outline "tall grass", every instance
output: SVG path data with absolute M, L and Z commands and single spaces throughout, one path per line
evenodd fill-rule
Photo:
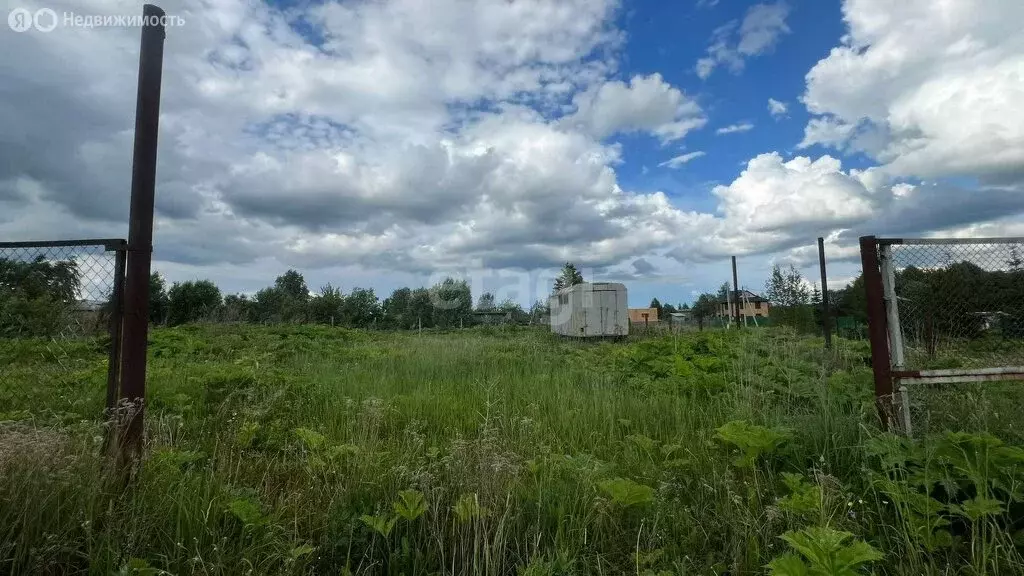
M 0 385 L 0 535 L 0 573 L 328 574 L 750 574 L 821 562 L 798 551 L 807 538 L 828 558 L 851 558 L 851 570 L 890 574 L 1009 573 L 1024 571 L 1015 533 L 1024 483 L 1024 453 L 985 434 L 942 435 L 913 443 L 877 430 L 864 343 L 842 341 L 829 353 L 819 341 L 776 329 L 682 334 L 620 344 L 566 342 L 536 330 L 470 330 L 445 334 L 367 333 L 316 327 L 189 326 L 156 330 L 150 350 L 146 457 L 126 489 L 110 475 L 101 453 L 104 358 L 101 346 L 82 344 L 55 368 L 42 343 L 0 343 L 13 375 Z

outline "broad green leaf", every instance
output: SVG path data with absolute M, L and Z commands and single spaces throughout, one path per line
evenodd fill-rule
M 385 537 L 385 538 L 389 536 L 398 518 L 397 516 L 387 516 L 379 514 L 377 515 L 364 515 L 360 517 L 361 521 L 376 532 Z
M 246 525 L 251 525 L 258 526 L 267 523 L 267 518 L 263 513 L 260 505 L 247 498 L 237 498 L 228 503 L 228 511 Z
M 315 451 L 324 446 L 326 442 L 326 438 L 321 434 L 311 429 L 299 427 L 292 430 L 295 434 L 302 442 L 308 450 Z
M 425 513 L 427 509 L 427 505 L 423 494 L 416 490 L 407 490 L 399 492 L 399 499 L 394 502 L 393 507 L 397 514 L 409 521 L 413 521 Z
M 772 576 L 809 576 L 808 567 L 798 555 L 791 553 L 787 553 L 770 561 L 768 567 Z
M 316 549 L 312 546 L 307 544 L 303 544 L 294 548 L 290 551 L 290 557 L 293 559 L 297 559 L 301 557 L 312 553 Z
M 488 514 L 489 510 L 485 507 L 479 505 L 478 496 L 474 493 L 465 493 L 460 496 L 453 508 L 456 515 L 460 522 L 467 522 L 471 520 L 484 517 Z
M 601 490 L 610 496 L 615 503 L 625 507 L 650 503 L 654 498 L 654 491 L 651 487 L 637 483 L 629 479 L 623 478 L 613 478 L 613 479 L 601 481 L 598 485 Z

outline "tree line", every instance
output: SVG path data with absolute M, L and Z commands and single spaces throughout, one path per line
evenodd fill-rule
M 453 328 L 497 321 L 521 324 L 535 323 L 547 314 L 546 305 L 538 301 L 528 311 L 511 298 L 497 304 L 493 293 L 482 293 L 475 307 L 468 281 L 447 278 L 429 288 L 398 288 L 381 301 L 372 288 L 354 288 L 348 294 L 328 283 L 315 293 L 311 293 L 302 274 L 290 269 L 275 279 L 274 284 L 258 291 L 252 296 L 241 294 L 222 295 L 218 287 L 210 280 L 177 282 L 169 287 L 159 273 L 153 273 L 150 282 L 150 321 L 155 324 L 177 325 L 200 321 L 268 323 L 305 323 L 328 324 L 356 328 L 412 329 L 417 328 Z
M 497 321 L 524 324 L 544 322 L 549 312 L 546 302 L 538 300 L 527 311 L 511 298 L 497 303 L 493 293 L 483 293 L 475 303 L 467 281 L 448 278 L 430 287 L 398 288 L 381 301 L 372 289 L 355 288 L 346 294 L 329 283 L 312 294 L 302 274 L 290 269 L 253 295 L 223 293 L 211 280 L 176 282 L 171 285 L 156 271 L 150 277 L 150 322 L 159 325 L 177 325 L 198 321 L 269 323 L 284 322 L 329 324 L 358 328 L 450 328 Z M 897 271 L 895 277 L 907 334 L 931 341 L 941 335 L 974 336 L 995 324 L 1003 334 L 1019 337 L 1024 330 L 1024 267 L 1016 252 L 1006 270 L 988 271 L 970 262 L 954 262 L 939 268 L 906 267 Z M 74 261 L 51 261 L 40 257 L 30 260 L 0 259 L 0 337 L 50 335 L 61 328 L 69 304 L 75 303 L 83 277 Z M 821 292 L 805 280 L 793 265 L 785 269 L 775 265 L 763 292 L 769 302 L 771 323 L 787 325 L 808 332 L 821 331 Z M 716 293 L 702 292 L 691 305 L 681 303 L 675 306 L 653 299 L 649 307 L 656 308 L 661 319 L 676 311 L 688 310 L 701 329 L 716 316 L 731 287 L 726 282 Z M 828 292 L 832 317 L 848 317 L 863 325 L 867 319 L 863 275 L 844 288 Z M 583 282 L 583 277 L 572 263 L 566 263 L 552 285 L 552 292 Z

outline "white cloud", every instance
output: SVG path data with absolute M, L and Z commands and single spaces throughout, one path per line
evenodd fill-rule
M 881 166 L 847 171 L 832 156 L 784 158 L 775 152 L 751 158 L 742 174 L 713 191 L 720 204 L 714 214 L 683 210 L 663 193 L 624 189 L 616 171 L 631 151 L 611 141 L 619 133 L 648 133 L 664 142 L 677 141 L 708 122 L 696 99 L 656 74 L 616 80 L 623 34 L 614 27 L 619 6 L 614 0 L 436 2 L 306 3 L 284 12 L 241 0 L 188 0 L 178 6 L 188 25 L 167 30 L 157 193 L 156 260 L 174 279 L 209 276 L 231 290 L 257 290 L 288 266 L 302 267 L 312 285 L 342 276 L 376 287 L 459 267 L 532 269 L 570 260 L 598 269 L 652 262 L 665 279 L 675 273 L 660 258 L 712 260 L 732 254 L 782 253 L 840 229 L 837 247 L 863 231 L 955 229 L 1020 213 L 1019 188 L 999 181 L 969 192 L 901 177 L 941 158 L 943 169 L 966 175 L 993 175 L 991 167 L 1010 166 L 1019 150 L 1012 68 L 1023 49 L 1005 37 L 999 44 L 978 33 L 974 69 L 956 59 L 975 50 L 973 42 L 950 42 L 953 66 L 916 69 L 898 65 L 892 93 L 869 65 L 862 71 L 868 92 L 836 93 L 826 63 L 811 73 L 805 101 L 818 120 L 807 141 L 869 152 Z M 0 34 L 0 73 L 5 91 L 0 113 L 0 237 L 115 237 L 126 233 L 138 38 L 138 29 L 58 29 L 49 34 Z M 721 34 L 723 51 L 708 66 L 742 66 L 743 59 L 769 47 L 767 30 L 785 31 L 784 19 L 747 16 L 765 25 L 733 25 Z M 58 12 L 134 14 L 139 8 L 126 0 L 48 1 Z M 675 169 L 703 153 L 690 151 L 660 164 Z M 843 56 L 858 64 L 875 46 Z M 872 89 L 890 99 L 874 110 Z M 954 24 L 973 30 L 974 19 L 958 16 Z M 889 38 L 882 21 L 863 25 Z M 991 141 L 977 140 L 985 125 Z
M 1024 41 L 1019 24 L 1024 18 L 1024 4 L 1016 0 L 959 0 L 937 4 L 928 0 L 912 0 L 895 5 L 879 0 L 846 0 L 842 10 L 850 34 L 807 74 L 807 89 L 802 99 L 811 113 L 819 116 L 808 125 L 803 145 L 817 143 L 838 148 L 847 145 L 870 154 L 893 175 L 919 178 L 974 177 L 990 183 L 1021 182 L 1024 177 L 1024 108 L 1014 103 L 1024 100 Z
M 749 131 L 753 129 L 754 125 L 748 122 L 744 122 L 725 126 L 716 130 L 716 134 L 722 135 L 725 134 L 740 133 Z
M 760 4 L 750 7 L 738 27 L 735 21 L 726 24 L 714 30 L 707 51 L 707 56 L 698 60 L 695 70 L 700 78 L 707 79 L 717 66 L 724 65 L 734 73 L 742 72 L 745 58 L 759 55 L 772 50 L 780 36 L 790 31 L 786 21 L 790 7 L 783 1 L 772 4 Z
M 674 157 L 657 165 L 660 167 L 666 167 L 674 169 L 678 168 L 692 160 L 707 155 L 702 151 L 695 151 Z
M 721 200 L 720 209 L 729 223 L 741 229 L 756 231 L 770 231 L 791 228 L 797 225 L 839 225 L 863 220 L 873 215 L 878 201 L 855 176 L 842 171 L 840 161 L 827 155 L 815 160 L 800 156 L 785 162 L 777 152 L 761 155 L 749 161 L 746 168 L 737 179 L 727 186 L 719 185 L 712 192 Z
M 646 131 L 659 136 L 663 142 L 669 142 L 683 138 L 690 131 L 701 127 L 707 122 L 698 104 L 678 89 L 665 82 L 659 73 L 648 76 L 634 76 L 628 84 L 620 81 L 607 81 L 573 97 L 576 113 L 565 120 L 567 124 L 583 130 L 597 138 L 602 139 L 619 132 Z
M 777 118 L 783 116 L 785 116 L 788 110 L 787 103 L 770 98 L 768 100 L 768 109 L 771 116 Z
M 840 149 L 844 149 L 857 127 L 852 124 L 847 124 L 833 117 L 826 116 L 811 119 L 805 128 L 805 133 L 802 141 L 798 144 L 798 148 L 806 148 L 815 144 L 834 147 Z

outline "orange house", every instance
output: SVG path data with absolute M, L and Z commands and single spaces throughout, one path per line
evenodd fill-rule
M 640 325 L 647 323 L 654 323 L 658 322 L 658 308 L 629 308 L 628 311 L 630 323 Z

